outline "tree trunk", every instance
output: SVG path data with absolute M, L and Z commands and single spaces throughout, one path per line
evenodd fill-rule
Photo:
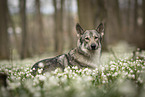
M 121 24 L 121 19 L 120 15 L 119 4 L 118 0 L 105 0 L 105 4 L 107 11 L 107 17 L 106 26 L 106 30 L 105 32 L 107 33 L 105 33 L 107 37 L 106 40 L 107 38 L 106 42 L 107 40 L 107 44 L 113 43 L 121 39 L 122 38 L 122 34 L 121 27 L 122 29 Z
M 73 20 L 72 22 L 73 19 L 71 14 L 72 10 L 72 4 L 71 6 L 72 1 L 68 0 L 67 2 L 68 14 L 67 27 L 67 31 L 69 39 L 69 49 L 72 49 L 74 46 L 74 42 L 72 28 L 72 24 Z
M 79 21 L 80 25 L 85 29 L 94 29 L 95 28 L 94 25 L 95 17 L 94 13 L 93 4 L 92 0 L 77 0 L 78 7 L 78 11 Z
M 139 0 L 135 0 L 134 5 L 134 32 L 135 34 L 138 28 L 137 22 L 138 14 L 138 2 L 137 1 Z M 132 32 L 132 34 L 133 34 L 133 33 Z
M 142 41 L 140 47 L 140 48 L 145 50 L 145 0 L 143 0 L 142 11 L 143 9 L 143 19 L 142 32 L 142 36 L 141 34 L 142 38 Z
M 21 59 L 28 58 L 26 57 L 31 57 L 30 47 L 29 43 L 31 43 L 29 41 L 27 28 L 27 24 L 26 11 L 26 0 L 20 0 L 20 12 L 21 22 L 22 36 L 22 42 L 21 46 L 22 44 L 21 51 Z
M 15 30 L 15 24 L 13 20 L 13 18 L 10 14 L 9 10 L 7 9 L 8 14 L 7 18 L 8 16 L 9 26 L 12 27 L 13 31 L 14 38 L 15 40 L 15 45 L 16 43 L 15 48 L 16 48 L 18 53 L 20 53 L 20 51 L 19 46 L 20 46 L 19 42 L 16 31 Z
M 128 4 L 127 13 L 127 32 L 130 33 L 130 13 L 131 9 L 130 11 L 131 7 L 130 9 L 131 5 L 131 0 L 128 0 Z
M 35 34 L 37 37 L 36 36 L 37 41 L 36 45 L 37 45 L 36 49 L 37 47 L 37 52 L 40 54 L 44 52 L 44 47 L 45 49 L 44 45 L 45 47 L 44 40 L 44 33 L 43 26 L 42 15 L 40 11 L 40 9 L 41 5 L 40 0 L 36 0 L 35 2 L 36 6 L 36 19 L 37 23 L 36 26 L 37 32 L 36 30 Z
M 53 0 L 54 9 L 55 9 L 54 17 L 55 25 L 54 23 L 55 30 L 54 37 L 55 41 L 54 39 L 55 43 L 55 50 L 57 53 L 58 54 L 62 54 L 63 50 L 64 41 L 63 38 L 64 37 L 63 32 L 63 10 L 64 0 L 58 0 L 60 1 L 56 0 Z
M 9 36 L 7 31 L 8 27 L 8 20 L 7 22 L 8 16 L 7 18 L 8 13 L 8 9 L 7 0 L 0 0 L 1 4 L 0 2 L 0 59 L 9 59 L 10 57 L 10 49 L 9 40 Z

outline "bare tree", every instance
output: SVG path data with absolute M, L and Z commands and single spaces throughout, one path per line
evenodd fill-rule
M 8 16 L 7 18 L 8 13 L 8 9 L 7 0 L 0 0 L 1 4 L 0 2 L 0 59 L 9 59 L 10 57 L 10 51 L 9 36 L 7 31 L 8 27 L 8 20 L 7 22 Z
M 73 36 L 72 27 L 73 18 L 71 14 L 72 12 L 72 7 L 71 3 L 73 3 L 69 0 L 67 2 L 67 7 L 68 11 L 66 12 L 68 12 L 67 21 L 67 31 L 69 39 L 69 47 L 71 50 L 74 46 L 74 40 Z
M 40 0 L 35 0 L 36 12 L 36 23 L 35 27 L 36 31 L 35 29 L 36 32 L 35 33 L 37 41 L 35 44 L 36 46 L 37 52 L 40 53 L 44 52 L 44 47 L 45 49 L 44 45 L 45 47 L 44 40 L 44 35 L 43 24 L 42 15 L 40 10 L 41 6 L 41 4 Z
M 142 39 L 142 45 L 140 47 L 141 49 L 145 49 L 145 44 L 144 46 L 145 42 L 145 0 L 143 0 L 142 6 L 143 14 L 143 20 L 142 31 L 142 35 L 140 36 L 144 37 Z
M 78 7 L 78 11 L 79 21 L 83 28 L 84 27 L 86 29 L 93 29 L 94 28 L 94 24 L 95 18 L 93 6 L 93 0 L 81 0 L 77 0 Z M 95 1 L 97 0 L 94 0 Z
M 54 25 L 55 29 L 54 32 L 55 50 L 57 53 L 57 54 L 61 54 L 63 51 L 64 40 L 63 39 L 64 35 L 63 34 L 63 10 L 64 0 L 53 0 L 54 10 L 55 8 L 54 18 L 55 24 Z
M 7 0 L 0 0 L 1 4 L 0 2 L 0 59 L 9 59 L 10 57 L 10 49 L 9 40 L 9 36 L 7 31 L 8 27 L 8 20 L 7 22 L 8 16 L 7 18 L 8 13 L 8 9 Z
M 138 28 L 137 20 L 138 16 L 138 0 L 135 0 L 134 5 L 134 25 L 133 29 L 134 27 L 134 32 L 136 32 Z
M 19 44 L 20 46 L 19 42 L 16 31 L 15 30 L 15 23 L 12 16 L 11 15 L 9 11 L 9 9 L 7 9 L 8 15 L 7 15 L 9 23 L 8 27 L 9 26 L 12 27 L 13 31 L 14 38 L 15 40 L 15 45 L 16 43 L 15 48 L 17 49 L 18 53 L 20 53 Z M 10 44 L 11 44 L 11 43 L 10 42 Z
M 121 39 L 122 38 L 122 34 L 121 27 L 122 29 L 121 24 L 121 20 L 120 13 L 119 4 L 118 0 L 105 0 L 105 4 L 107 11 L 107 17 L 106 26 L 106 30 L 107 34 L 106 32 L 107 37 L 108 38 L 106 38 L 108 43 L 112 43 L 116 42 L 116 41 Z
M 26 0 L 20 0 L 20 14 L 21 22 L 22 36 L 22 44 L 20 45 L 22 45 L 21 49 L 21 53 L 20 56 L 21 54 L 21 59 L 28 58 L 26 57 L 31 57 L 30 45 L 28 44 L 30 43 L 29 40 L 28 35 L 29 37 L 27 29 L 27 24 L 26 9 Z
M 131 5 L 131 0 L 128 0 L 128 5 L 127 12 L 126 16 L 127 14 L 127 32 L 130 32 L 130 15 L 131 7 L 130 9 Z

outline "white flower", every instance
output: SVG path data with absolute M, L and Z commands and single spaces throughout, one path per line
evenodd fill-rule
M 130 73 L 133 73 L 133 70 L 131 70 Z
M 109 69 L 112 70 L 112 71 L 116 69 L 114 68 Z
M 45 81 L 46 77 L 42 75 L 40 75 L 39 78 L 40 81 Z
M 125 67 L 122 67 L 122 69 L 125 69 Z
M 138 81 L 141 83 L 143 83 L 143 80 L 139 77 L 138 76 Z
M 109 73 L 105 75 L 109 76 L 112 74 Z
M 38 69 L 38 73 L 42 73 L 43 69 L 41 68 L 42 69 Z
M 128 77 L 131 78 L 133 76 L 130 74 L 128 74 Z
M 140 73 L 140 70 L 137 70 L 137 73 Z
M 32 70 L 29 71 L 32 72 Z
M 117 76 L 119 74 L 116 72 L 115 71 L 114 76 Z
M 34 67 L 33 70 L 36 70 Z
M 110 64 L 115 64 L 115 62 L 114 61 L 110 61 Z
M 145 71 L 141 70 L 141 74 L 142 73 Z
M 45 65 L 41 62 L 37 65 L 41 68 L 45 67 L 43 66 Z
M 127 66 L 127 63 L 123 63 L 124 66 Z
M 140 64 L 137 64 L 137 66 L 140 66 Z
M 9 85 L 8 89 L 12 90 L 15 89 L 21 85 L 21 83 L 20 82 L 16 82 L 14 83 L 8 83 Z
M 142 69 L 145 69 L 145 66 L 142 66 Z
M 102 71 L 106 70 L 105 69 L 105 67 L 102 67 Z
M 106 81 L 102 81 L 103 85 L 105 82 Z
M 135 75 L 133 73 L 132 78 L 135 79 Z
M 76 66 L 71 67 L 74 69 L 78 69 L 78 67 Z

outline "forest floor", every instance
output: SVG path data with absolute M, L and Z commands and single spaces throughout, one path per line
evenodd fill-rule
M 63 73 L 60 69 L 56 69 L 56 70 L 49 73 L 41 74 L 39 74 L 35 76 L 31 75 L 31 68 L 33 64 L 39 60 L 40 60 L 40 57 L 30 58 L 32 59 L 18 60 L 4 61 L 0 61 L 0 72 L 5 72 L 8 76 L 7 81 L 8 85 L 7 88 L 2 87 L 1 82 L 0 83 L 0 97 L 69 97 L 123 97 L 145 97 L 145 51 L 141 51 L 143 52 L 137 54 L 134 58 L 132 58 L 133 54 L 133 50 L 135 50 L 135 47 L 131 46 L 126 43 L 122 42 L 119 42 L 121 43 L 109 47 L 110 51 L 111 52 L 103 52 L 102 54 L 101 61 L 101 65 L 97 68 L 93 70 L 92 70 L 88 68 L 80 69 L 79 70 L 77 66 L 75 66 L 71 68 L 69 67 L 65 68 L 64 72 Z M 44 58 L 45 56 L 41 57 Z

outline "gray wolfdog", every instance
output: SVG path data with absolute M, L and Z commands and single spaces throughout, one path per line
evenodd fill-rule
M 32 74 L 35 75 L 37 74 L 38 70 L 38 68 L 43 68 L 42 73 L 54 70 L 57 68 L 61 68 L 63 71 L 65 67 L 68 66 L 72 67 L 73 66 L 78 66 L 78 68 L 88 67 L 89 68 L 96 68 L 99 64 L 101 52 L 101 41 L 104 34 L 104 26 L 101 22 L 98 27 L 94 30 L 85 30 L 78 24 L 76 24 L 76 28 L 78 36 L 78 38 L 77 47 L 69 51 L 69 53 L 60 55 L 53 58 L 45 59 L 38 62 L 33 65 L 32 70 Z

